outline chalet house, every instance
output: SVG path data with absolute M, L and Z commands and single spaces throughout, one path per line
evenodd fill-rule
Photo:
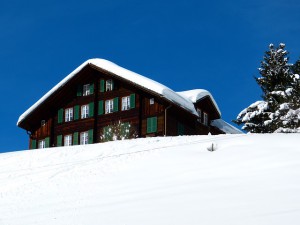
M 130 124 L 138 137 L 187 135 L 208 134 L 221 134 L 239 131 L 222 120 L 220 111 L 212 95 L 207 91 L 202 89 L 180 92 L 176 92 L 165 86 L 155 81 L 121 67 L 109 61 L 102 59 L 92 59 L 85 62 L 67 76 L 20 116 L 17 125 L 26 130 L 29 135 L 29 149 L 97 143 L 102 141 L 101 136 L 115 121 L 119 121 L 123 124 Z

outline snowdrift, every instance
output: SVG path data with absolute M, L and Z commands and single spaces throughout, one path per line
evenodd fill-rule
M 259 225 L 300 224 L 300 157 L 299 134 L 270 134 L 268 135 L 234 135 L 151 138 L 112 142 L 82 146 L 53 148 L 44 150 L 25 151 L 0 154 L 0 224 L 7 225 L 41 224 L 46 225 L 99 225 L 197 225 L 201 224 L 212 225 L 242 225 L 252 224 Z M 206 149 L 213 144 L 217 148 L 211 152 Z

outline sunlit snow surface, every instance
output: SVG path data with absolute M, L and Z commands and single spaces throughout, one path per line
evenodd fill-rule
M 299 134 L 280 134 L 258 135 L 242 135 L 196 136 L 139 139 L 84 146 L 54 148 L 43 150 L 35 150 L 0 154 L 0 225 L 42 224 L 47 225 L 157 225 L 251 225 L 265 225 L 300 224 L 300 160 Z M 213 143 L 217 146 L 216 151 L 211 152 L 206 149 Z

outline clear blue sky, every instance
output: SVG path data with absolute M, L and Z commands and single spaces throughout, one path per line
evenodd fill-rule
M 222 112 L 223 119 L 230 122 L 244 108 L 253 102 L 260 99 L 261 92 L 253 77 L 258 75 L 257 69 L 269 43 L 285 42 L 292 62 L 300 57 L 300 0 L 294 0 L 226 0 L 213 0 L 209 1 L 193 0 L 178 1 L 174 0 L 154 0 L 148 1 L 130 0 L 38 1 L 11 1 L 0 2 L 0 21 L 1 31 L 0 35 L 1 95 L 1 109 L 0 152 L 27 149 L 28 145 L 28 137 L 25 131 L 15 125 L 19 116 L 56 84 L 88 58 L 105 58 L 131 70 L 158 81 L 177 91 L 199 88 L 207 89 L 212 93 Z

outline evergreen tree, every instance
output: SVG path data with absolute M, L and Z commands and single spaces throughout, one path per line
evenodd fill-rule
M 279 111 L 281 112 L 280 117 L 280 118 L 282 122 L 282 126 L 277 129 L 276 132 L 284 132 L 288 133 L 293 132 L 300 132 L 300 75 L 299 77 L 300 71 L 300 60 L 298 60 L 295 64 L 291 66 L 292 73 L 291 76 L 291 85 L 286 89 L 285 94 L 285 99 L 286 101 L 280 105 Z
M 243 129 L 249 132 L 256 133 L 292 132 L 290 129 L 295 129 L 299 126 L 299 122 L 294 119 L 298 116 L 296 102 L 299 102 L 299 76 L 292 72 L 300 70 L 300 62 L 294 66 L 288 65 L 288 53 L 285 49 L 285 44 L 281 44 L 275 48 L 273 44 L 269 44 L 269 50 L 265 52 L 264 59 L 261 63 L 261 67 L 259 69 L 260 77 L 255 78 L 256 81 L 261 88 L 263 93 L 262 97 L 264 101 L 259 101 L 252 104 L 241 112 L 234 122 L 239 125 L 244 123 Z

